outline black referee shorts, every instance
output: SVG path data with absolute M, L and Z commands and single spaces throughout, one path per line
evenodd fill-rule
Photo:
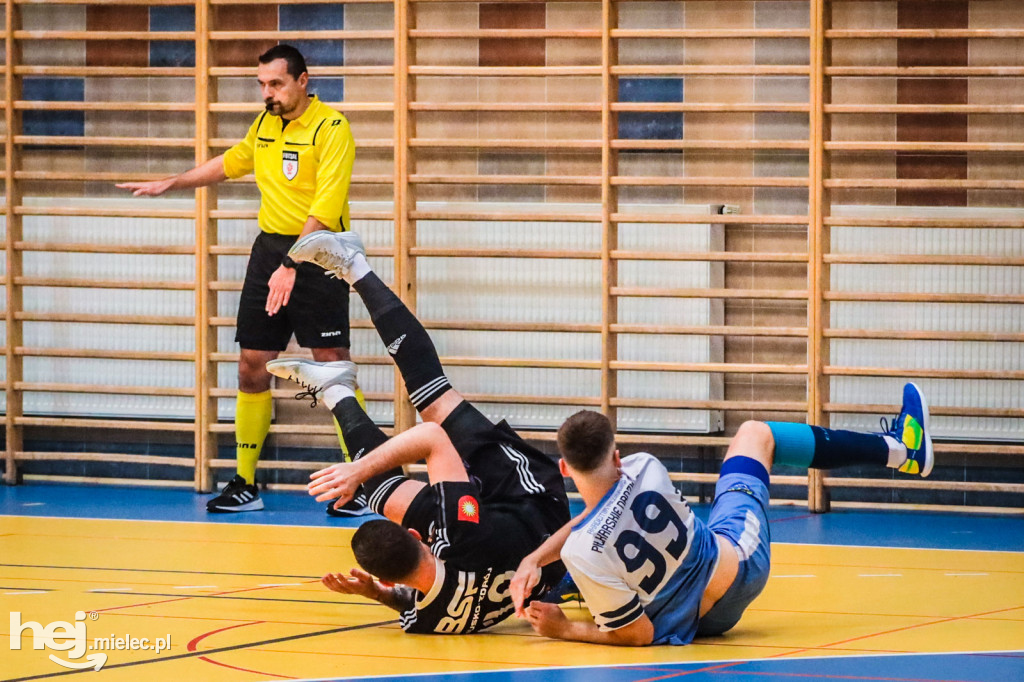
M 275 316 L 269 316 L 265 310 L 270 278 L 280 265 L 289 248 L 297 240 L 297 236 L 260 232 L 252 247 L 239 305 L 235 339 L 243 349 L 269 351 L 284 351 L 293 333 L 301 347 L 312 348 L 350 347 L 349 314 L 349 286 L 347 282 L 326 275 L 323 269 L 311 263 L 300 263 L 296 269 L 296 280 L 288 303 Z

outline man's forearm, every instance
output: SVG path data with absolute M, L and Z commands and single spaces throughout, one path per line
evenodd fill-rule
M 299 237 L 299 239 L 315 231 L 328 229 L 328 227 L 313 216 L 308 216 Z
M 549 636 L 561 639 L 590 643 L 623 646 L 646 646 L 652 643 L 653 637 L 653 625 L 645 617 L 617 630 L 603 631 L 592 621 L 563 621 L 556 631 L 547 633 Z
M 380 586 L 378 582 L 378 594 L 373 598 L 378 602 L 385 606 L 401 613 L 411 608 L 415 601 L 413 589 L 403 586 L 396 586 L 391 588 Z
M 546 539 L 537 549 L 532 552 L 529 556 L 539 567 L 543 567 L 560 559 L 560 553 L 572 530 L 573 525 L 578 522 L 582 514 L 571 520 Z
M 361 482 L 392 469 L 415 463 L 421 460 L 428 460 L 428 474 L 432 483 L 442 480 L 464 481 L 468 479 L 468 475 L 463 467 L 461 460 L 441 426 L 431 422 L 423 422 L 393 437 L 355 462 L 359 467 L 359 478 Z
M 175 177 L 170 189 L 175 190 L 193 189 L 218 183 L 226 179 L 223 164 L 223 154 L 209 160 L 198 166 Z

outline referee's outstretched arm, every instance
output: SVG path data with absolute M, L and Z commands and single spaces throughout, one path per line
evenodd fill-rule
M 129 182 L 117 184 L 118 188 L 126 189 L 132 191 L 133 196 L 159 196 L 168 191 L 189 189 L 216 184 L 228 178 L 224 171 L 223 154 L 209 160 L 202 164 L 183 173 L 163 179 L 145 182 Z

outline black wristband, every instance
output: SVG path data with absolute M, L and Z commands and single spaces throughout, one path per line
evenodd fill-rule
M 297 264 L 289 255 L 285 255 L 281 263 L 282 266 L 287 268 L 294 269 L 296 268 Z

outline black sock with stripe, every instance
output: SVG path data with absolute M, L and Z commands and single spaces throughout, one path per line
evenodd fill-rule
M 352 461 L 362 458 L 387 441 L 388 437 L 372 420 L 365 412 L 354 397 L 347 397 L 338 402 L 332 410 L 348 445 Z M 407 479 L 401 467 L 396 467 L 370 478 L 362 484 L 362 488 L 367 497 L 370 508 L 381 515 L 386 501 L 398 486 Z
M 413 404 L 421 412 L 452 386 L 445 375 L 436 350 L 426 330 L 402 302 L 372 271 L 353 285 L 363 300 L 379 335 L 393 358 L 401 373 Z

